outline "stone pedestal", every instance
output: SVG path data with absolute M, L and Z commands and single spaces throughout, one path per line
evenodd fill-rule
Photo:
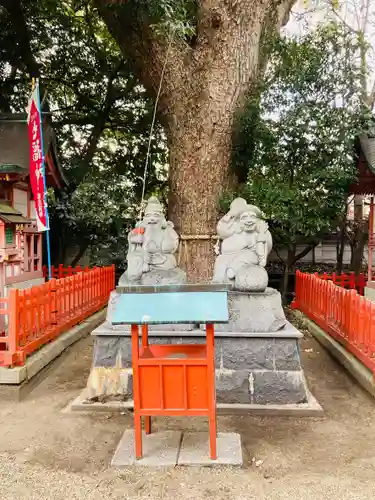
M 217 403 L 238 404 L 297 404 L 306 402 L 308 393 L 299 355 L 298 341 L 303 335 L 288 322 L 280 333 L 239 333 L 234 336 L 232 332 L 218 332 L 215 336 L 216 372 Z M 93 360 L 93 367 L 87 387 L 89 396 L 95 400 L 132 399 L 131 339 L 130 334 L 121 327 L 105 323 L 94 331 L 95 341 Z M 199 329 L 189 331 L 177 330 L 175 324 L 175 330 L 150 331 L 149 338 L 151 343 L 197 343 L 204 342 L 204 333 Z
M 255 293 L 231 291 L 228 294 L 229 324 L 215 325 L 215 331 L 232 333 L 234 336 L 237 333 L 277 332 L 283 329 L 287 323 L 282 306 L 281 297 L 279 292 L 271 288 L 267 288 L 264 292 Z
M 280 293 L 268 287 L 263 293 L 229 292 L 229 324 L 215 325 L 215 354 L 217 402 L 232 405 L 285 405 L 305 403 L 309 396 L 301 364 L 298 342 L 302 335 L 286 318 L 282 307 Z M 111 319 L 118 293 L 112 292 L 108 307 L 107 321 L 94 331 L 95 341 L 93 357 L 93 366 L 87 386 L 88 397 L 94 401 L 107 401 L 113 399 L 132 399 L 132 383 L 131 334 L 129 326 L 112 326 Z M 149 333 L 150 343 L 173 344 L 204 342 L 205 333 L 200 325 L 171 325 L 150 326 Z

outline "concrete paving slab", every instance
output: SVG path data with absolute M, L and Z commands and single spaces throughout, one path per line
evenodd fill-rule
M 14 385 L 21 384 L 27 377 L 27 371 L 25 365 L 20 367 L 15 367 L 11 368 L 5 367 L 0 367 L 0 384 L 7 384 Z
M 182 437 L 182 431 L 170 431 L 156 432 L 150 435 L 143 434 L 142 440 L 143 444 L 143 458 L 138 460 L 135 458 L 135 449 L 134 430 L 130 429 L 125 431 L 112 459 L 111 466 L 116 468 L 132 466 L 132 465 L 154 467 L 175 467 L 177 463 L 178 455 Z
M 218 433 L 217 438 L 217 460 L 211 460 L 209 453 L 209 437 L 207 432 L 190 432 L 184 433 L 178 459 L 178 466 L 208 466 L 223 465 L 242 466 L 243 460 L 240 434 L 235 433 Z

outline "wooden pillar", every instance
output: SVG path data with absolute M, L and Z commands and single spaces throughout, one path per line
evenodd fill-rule
M 372 272 L 373 260 L 374 238 L 374 197 L 371 197 L 370 207 L 369 220 L 369 225 L 368 248 L 368 282 L 372 282 Z
M 42 269 L 42 240 L 43 236 L 44 235 L 40 234 L 38 236 L 38 248 L 37 246 L 38 252 L 38 271 L 41 271 Z
M 30 263 L 30 267 L 29 271 L 34 272 L 35 254 L 35 236 L 36 235 L 32 234 L 30 240 L 30 254 L 31 259 Z

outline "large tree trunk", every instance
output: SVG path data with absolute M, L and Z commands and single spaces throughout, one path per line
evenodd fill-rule
M 214 246 L 215 242 L 212 238 L 216 232 L 216 225 L 218 221 L 218 202 L 224 189 L 229 188 L 233 182 L 229 166 L 231 149 L 230 143 L 231 121 L 231 113 L 224 109 L 221 114 L 222 121 L 214 125 L 207 123 L 213 115 L 207 113 L 207 120 L 203 117 L 189 121 L 177 132 L 170 138 L 170 179 L 169 218 L 174 222 L 176 230 L 184 242 L 184 251 L 179 264 L 187 270 L 190 281 L 202 282 L 211 280 L 214 257 Z M 218 103 L 216 108 L 220 109 L 222 104 Z
M 199 282 L 211 280 L 214 257 L 212 237 L 215 233 L 219 214 L 218 205 L 221 193 L 235 182 L 230 167 L 233 122 L 235 111 L 242 106 L 246 94 L 258 77 L 260 68 L 265 63 L 260 58 L 260 43 L 262 35 L 273 30 L 278 30 L 286 18 L 295 0 L 202 0 L 198 1 L 197 36 L 193 46 L 175 39 L 170 42 L 156 38 L 144 19 L 128 16 L 124 8 L 116 8 L 110 0 L 95 0 L 100 12 L 124 54 L 132 60 L 134 69 L 141 81 L 152 96 L 157 96 L 161 75 L 164 74 L 159 103 L 159 116 L 165 128 L 170 150 L 170 185 L 169 216 L 183 240 L 187 242 L 187 258 L 183 264 L 188 273 L 189 280 Z
M 185 242 L 186 248 L 181 264 L 185 267 L 190 281 L 203 282 L 211 279 L 214 259 L 214 246 L 215 242 L 212 238 L 216 233 L 216 227 L 218 220 L 218 204 L 223 191 L 235 185 L 236 181 L 230 165 L 231 149 L 231 136 L 234 112 L 238 101 L 237 93 L 239 86 L 234 67 L 232 73 L 224 66 L 202 72 L 199 76 L 200 82 L 199 87 L 200 97 L 192 93 L 175 126 L 169 130 L 170 166 L 169 184 L 170 188 L 169 209 L 169 217 L 175 225 L 177 231 Z M 186 109 L 192 109 L 191 113 L 184 115 Z M 217 99 L 212 99 L 213 94 Z

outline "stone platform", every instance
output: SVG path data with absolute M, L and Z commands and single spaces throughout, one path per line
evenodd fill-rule
M 298 342 L 302 335 L 293 325 L 285 320 L 285 326 L 279 332 L 249 332 L 215 331 L 216 390 L 218 403 L 254 405 L 297 404 L 306 403 L 308 399 L 308 392 L 301 364 Z M 115 398 L 132 399 L 131 339 L 129 331 L 122 326 L 113 326 L 106 321 L 92 333 L 95 337 L 92 371 L 88 382 L 86 395 L 93 400 Z M 172 325 L 174 330 L 150 330 L 149 335 L 150 343 L 172 344 L 193 343 L 201 343 L 205 341 L 205 332 L 198 328 L 190 331 L 179 329 L 179 325 Z
M 166 431 L 153 433 L 149 435 L 143 434 L 143 458 L 138 461 L 135 457 L 134 430 L 126 430 L 118 446 L 111 462 L 111 466 L 117 468 L 132 466 L 157 467 L 196 466 L 220 466 L 224 465 L 241 466 L 243 462 L 240 434 L 234 433 L 217 433 L 217 460 L 211 460 L 209 454 L 208 432 L 192 432 L 184 433 L 180 431 Z
M 253 293 L 234 291 L 229 291 L 228 296 L 229 324 L 219 324 L 215 326 L 215 332 L 229 332 L 235 335 L 239 332 L 246 333 L 271 332 L 275 333 L 283 329 L 287 323 L 282 305 L 282 301 L 280 293 L 276 290 L 272 288 L 268 288 L 263 292 L 251 292 Z

